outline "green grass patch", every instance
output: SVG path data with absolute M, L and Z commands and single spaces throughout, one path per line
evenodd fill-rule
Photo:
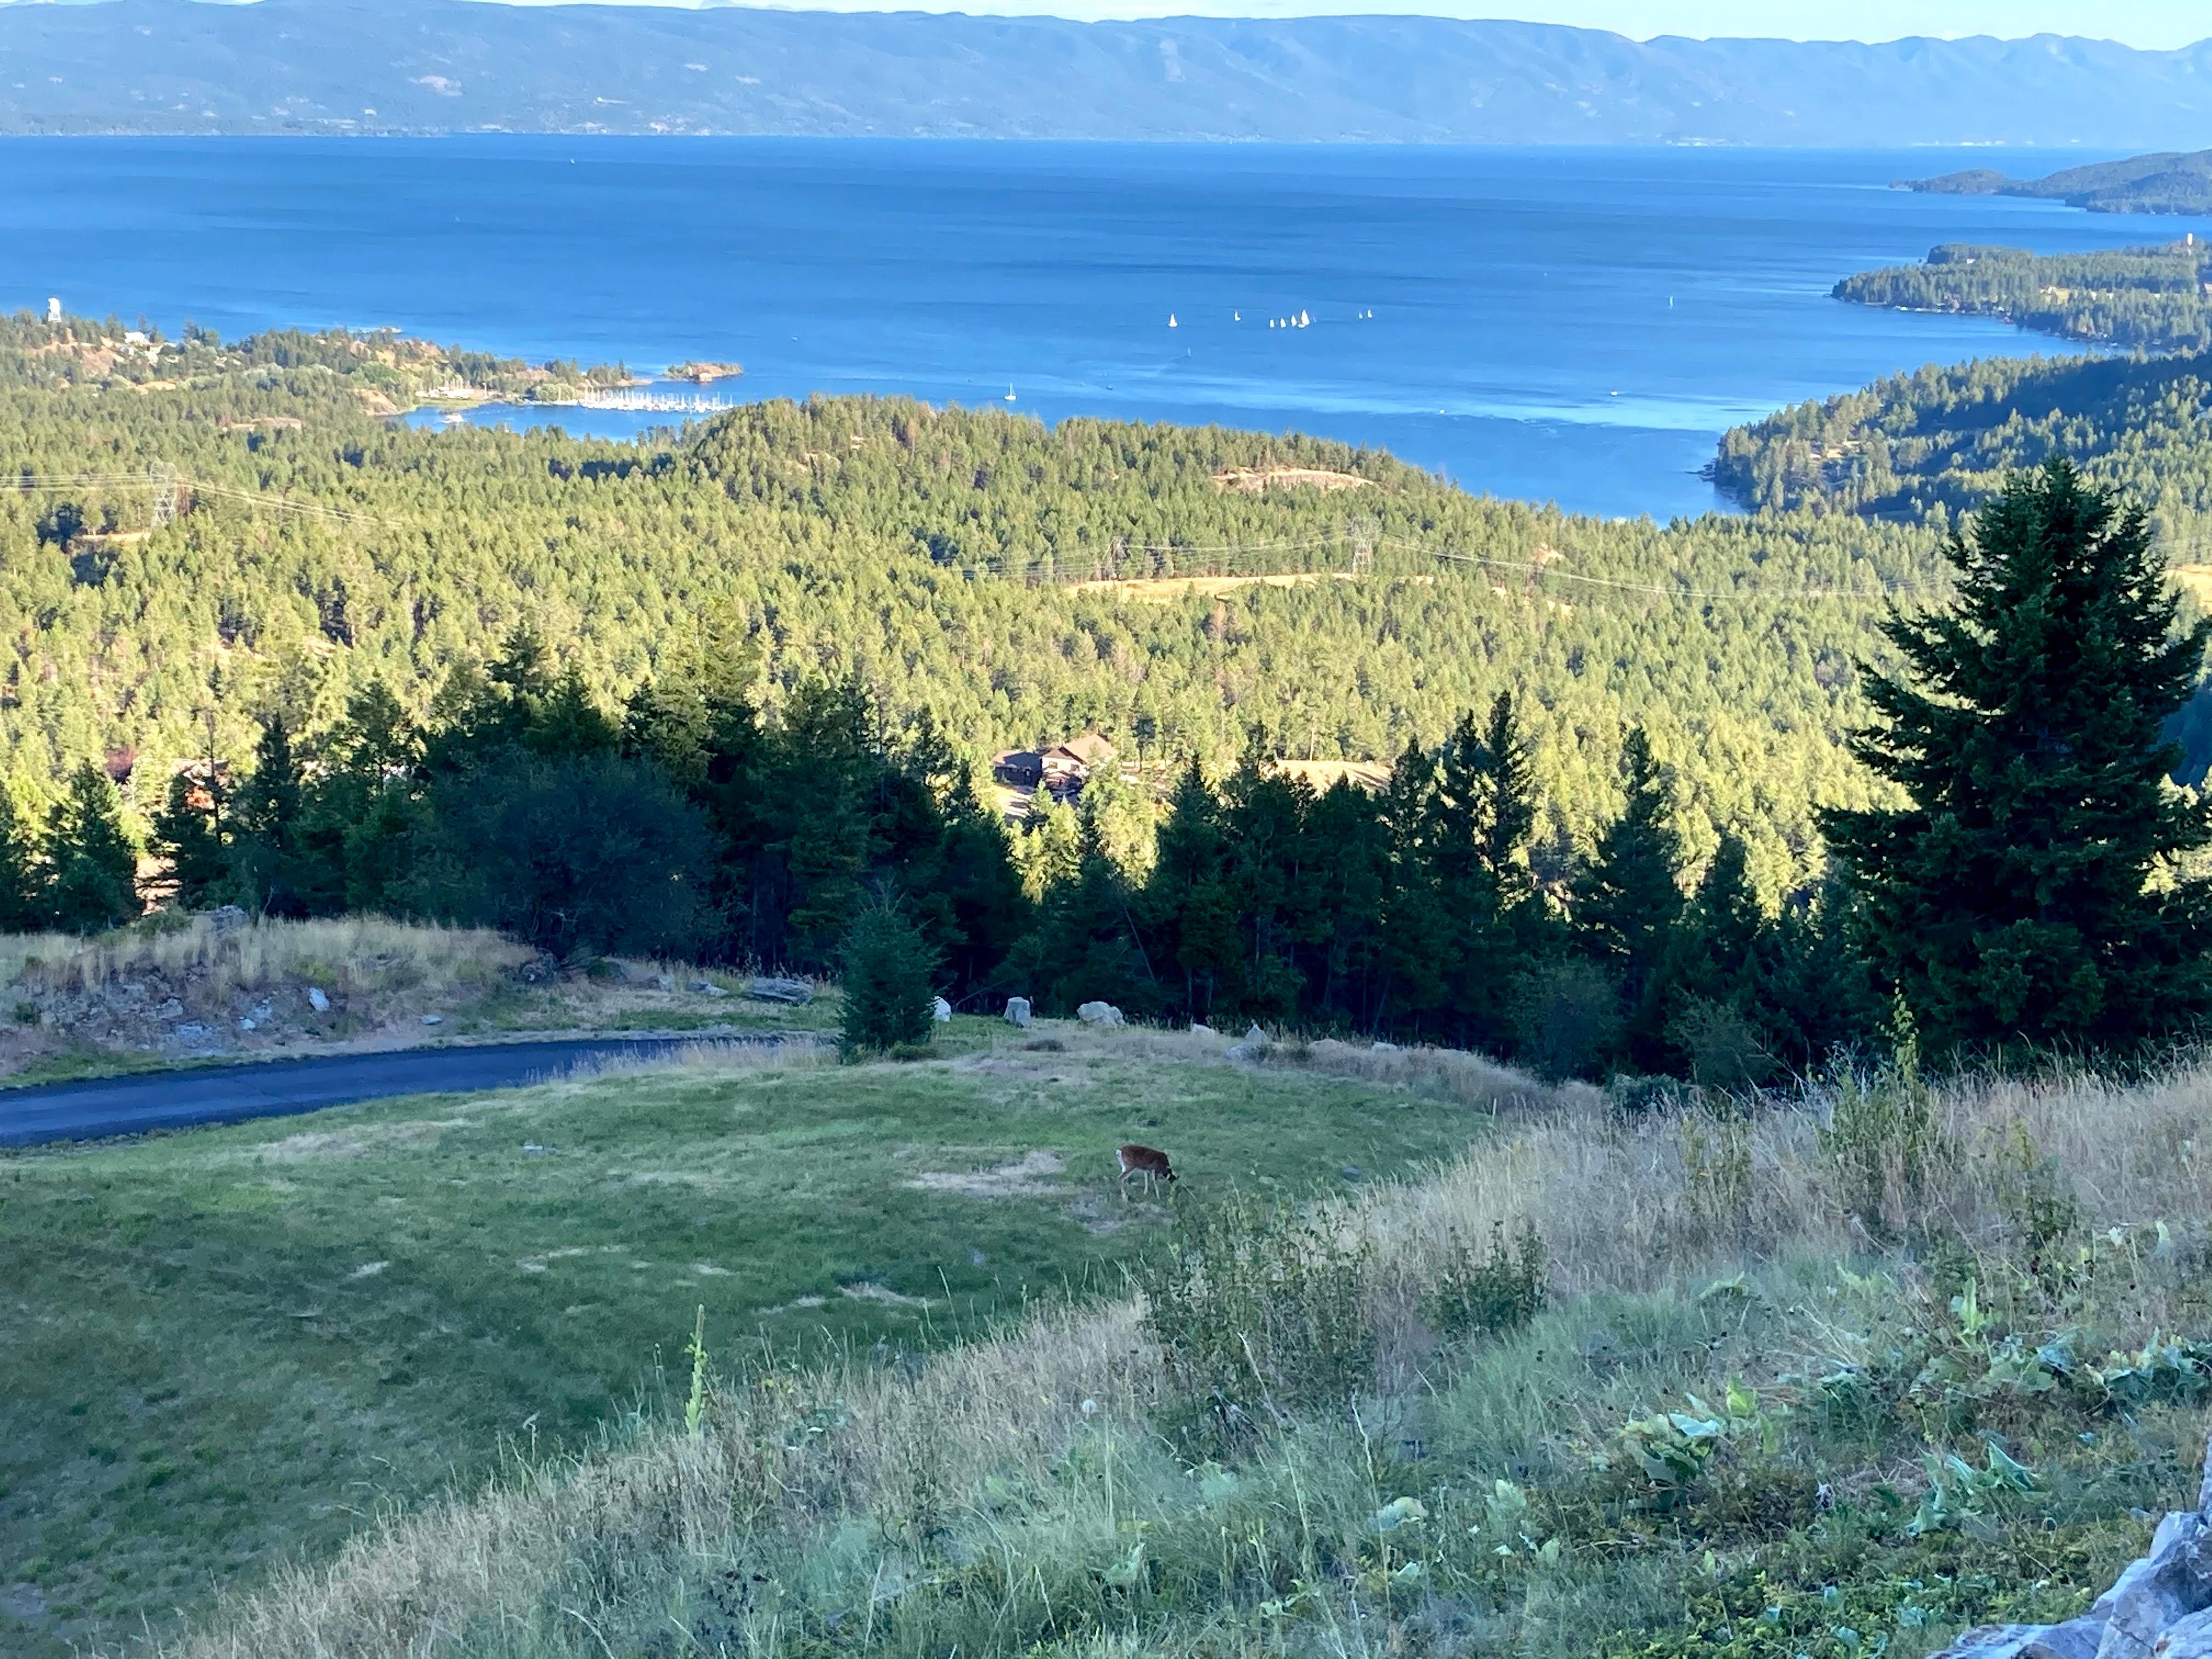
M 718 1370 L 832 1346 L 889 1356 L 979 1332 L 1038 1297 L 1122 1288 L 1124 1267 L 1166 1224 L 1165 1206 L 1122 1201 L 1113 1176 L 1112 1146 L 1137 1137 L 1171 1150 L 1188 1194 L 1345 1188 L 1347 1165 L 1382 1175 L 1463 1148 L 1475 1122 L 1466 1108 L 1339 1079 L 1027 1048 L 981 1021 L 959 1020 L 943 1040 L 955 1063 L 647 1073 L 477 1097 L 423 1097 L 93 1148 L 46 1150 L 0 1158 L 7 1383 L 0 1406 L 0 1553 L 54 1609 L 42 1630 L 0 1628 L 10 1653 L 61 1655 L 70 1637 L 205 1605 L 210 1592 L 295 1554 L 323 1554 L 380 1504 L 482 1477 L 506 1443 L 527 1449 L 580 1443 L 597 1425 L 683 1388 L 683 1350 L 701 1304 Z
M 38 1060 L 0 1079 L 0 1090 L 122 1075 L 171 1068 L 177 1063 L 157 1054 L 116 1052 L 82 1044 Z

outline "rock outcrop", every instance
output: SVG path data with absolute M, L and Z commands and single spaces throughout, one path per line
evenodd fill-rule
M 1981 1626 L 1966 1632 L 1936 1659 L 2212 1659 L 2212 1445 L 2209 1449 L 2196 1511 L 2170 1513 L 2158 1526 L 2147 1554 L 2130 1564 L 2085 1615 L 2061 1624 L 2046 1626 L 2009 1625 Z

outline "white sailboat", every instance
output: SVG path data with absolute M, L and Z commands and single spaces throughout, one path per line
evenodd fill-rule
M 1006 392 L 1004 400 L 1011 404 L 1017 401 L 1016 393 L 1013 386 L 1011 382 Z
M 1176 315 L 1171 313 L 1167 323 L 1167 326 L 1171 329 L 1176 328 L 1179 325 Z

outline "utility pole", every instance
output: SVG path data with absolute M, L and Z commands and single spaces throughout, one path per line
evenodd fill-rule
M 173 523 L 178 513 L 178 477 L 175 469 L 167 463 L 158 463 L 149 467 L 148 474 L 151 495 L 151 525 L 154 529 L 164 528 Z
M 1379 522 L 1370 515 L 1358 514 L 1350 518 L 1346 528 L 1352 545 L 1351 575 L 1365 576 L 1372 574 L 1374 543 L 1379 532 Z

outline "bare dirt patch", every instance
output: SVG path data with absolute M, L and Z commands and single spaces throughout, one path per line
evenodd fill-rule
M 925 1308 L 930 1305 L 928 1299 L 908 1297 L 874 1282 L 864 1281 L 841 1286 L 841 1293 L 848 1298 L 900 1308 Z
M 1275 487 L 1310 488 L 1327 494 L 1374 487 L 1374 481 L 1359 476 L 1327 469 L 1293 467 L 1270 467 L 1263 468 L 1230 468 L 1211 476 L 1215 488 L 1224 492 L 1257 494 Z
M 1255 575 L 1209 575 L 1080 581 L 1071 585 L 1072 592 L 1103 593 L 1116 598 L 1146 603 L 1165 603 L 1190 595 L 1215 599 L 1245 587 L 1261 586 L 1291 588 L 1315 586 L 1328 581 L 1348 581 L 1360 579 L 1352 572 L 1285 572 Z
M 986 1199 L 1056 1196 L 1063 1188 L 1047 1178 L 1065 1172 L 1065 1159 L 1050 1151 L 1037 1148 L 1012 1162 L 984 1170 L 925 1172 L 904 1182 L 908 1188 Z
M 304 1132 L 241 1152 L 244 1160 L 255 1162 L 288 1162 L 316 1159 L 344 1159 L 434 1146 L 447 1130 L 474 1127 L 474 1119 L 456 1118 L 445 1120 L 415 1120 L 386 1125 L 359 1125 L 339 1130 Z

